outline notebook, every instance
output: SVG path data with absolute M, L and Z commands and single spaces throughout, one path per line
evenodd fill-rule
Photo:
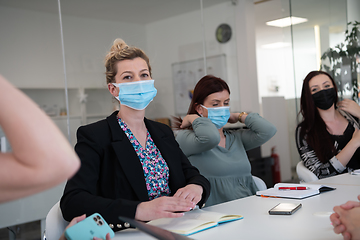
M 185 213 L 183 217 L 177 218 L 163 218 L 151 221 L 147 224 L 151 225 L 166 229 L 173 232 L 187 236 L 204 230 L 218 226 L 220 224 L 227 222 L 243 219 L 243 216 L 239 215 L 231 214 L 230 215 L 216 212 L 207 211 L 200 209 L 196 209 Z
M 162 240 L 191 240 L 193 239 L 179 234 L 174 233 L 164 229 L 142 222 L 122 216 L 118 218 L 122 221 L 130 223 L 131 226 L 135 227 L 139 230 L 154 237 L 154 238 Z
M 273 188 L 265 189 L 267 190 L 257 191 L 256 194 L 257 196 L 268 197 L 288 198 L 297 199 L 302 199 L 313 196 L 319 194 L 323 192 L 334 190 L 337 188 L 325 185 L 307 184 L 280 183 L 276 183 Z M 279 186 L 281 188 L 307 187 L 305 188 L 309 188 L 305 190 L 279 190 Z

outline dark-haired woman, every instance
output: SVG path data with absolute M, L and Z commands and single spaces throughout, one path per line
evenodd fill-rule
M 303 120 L 298 126 L 296 130 L 296 140 L 298 151 L 305 166 L 319 178 L 323 178 L 332 176 L 360 168 L 360 152 L 358 149 L 360 146 L 360 135 L 359 128 L 360 106 L 355 102 L 348 99 L 338 102 L 337 92 L 337 88 L 335 83 L 331 76 L 325 72 L 319 71 L 312 71 L 304 78 L 301 97 L 301 108 L 300 112 L 303 116 Z
M 209 198 L 205 206 L 209 206 L 256 194 L 257 189 L 251 174 L 251 166 L 246 153 L 247 150 L 260 146 L 271 138 L 276 132 L 276 128 L 269 122 L 261 117 L 256 113 L 230 113 L 230 91 L 227 84 L 223 79 L 208 75 L 202 78 L 196 85 L 193 93 L 193 97 L 187 114 L 182 121 L 179 117 L 175 128 L 181 129 L 176 138 L 181 148 L 192 164 L 198 168 L 202 174 L 210 181 L 211 189 Z M 227 122 L 234 123 L 239 121 L 245 124 L 249 128 L 233 131 L 222 129 Z

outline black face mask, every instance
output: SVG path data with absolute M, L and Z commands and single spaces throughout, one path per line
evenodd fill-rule
M 336 95 L 337 94 L 334 88 L 330 88 L 328 89 L 322 90 L 312 95 L 316 107 L 317 107 L 323 110 L 327 110 L 328 109 L 335 103 Z

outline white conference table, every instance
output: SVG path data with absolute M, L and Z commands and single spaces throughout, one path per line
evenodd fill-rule
M 322 239 L 326 240 L 337 239 L 342 239 L 342 236 L 334 233 L 329 218 L 334 206 L 342 204 L 349 200 L 357 201 L 357 197 L 360 193 L 360 185 L 345 185 L 349 180 L 348 176 L 336 178 L 339 184 L 326 184 L 337 188 L 336 190 L 327 192 L 301 200 L 277 198 L 264 198 L 257 196 L 252 196 L 213 206 L 202 208 L 205 210 L 219 212 L 229 214 L 239 214 L 245 217 L 241 220 L 225 223 L 221 225 L 189 236 L 194 239 L 271 239 L 282 240 L 297 239 L 301 240 Z M 292 215 L 288 216 L 282 215 L 269 215 L 267 211 L 280 202 L 287 202 L 302 203 L 302 208 Z M 130 239 L 155 239 L 135 229 L 128 229 L 117 233 L 113 239 L 125 240 Z M 318 181 L 311 183 L 318 184 L 323 184 Z
M 319 184 L 326 185 L 336 184 L 341 185 L 349 185 L 360 186 L 360 175 L 354 175 L 347 173 L 339 175 L 337 175 L 332 177 L 326 178 L 321 179 L 313 183 Z

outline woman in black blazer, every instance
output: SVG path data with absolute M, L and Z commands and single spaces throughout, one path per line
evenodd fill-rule
M 81 160 L 81 167 L 77 174 L 67 182 L 60 204 L 63 216 L 68 221 L 77 216 L 84 214 L 88 216 L 96 212 L 100 213 L 115 231 L 128 228 L 129 224 L 118 220 L 119 215 L 143 221 L 147 221 L 164 217 L 179 217 L 197 205 L 203 206 L 209 195 L 210 185 L 207 179 L 201 175 L 197 169 L 192 166 L 177 144 L 172 131 L 168 126 L 145 118 L 145 108 L 157 93 L 151 75 L 151 69 L 148 58 L 143 51 L 135 47 L 128 47 L 123 40 L 117 38 L 106 58 L 106 75 L 109 92 L 120 101 L 120 109 L 105 119 L 95 123 L 80 127 L 77 132 L 77 142 L 75 149 Z

